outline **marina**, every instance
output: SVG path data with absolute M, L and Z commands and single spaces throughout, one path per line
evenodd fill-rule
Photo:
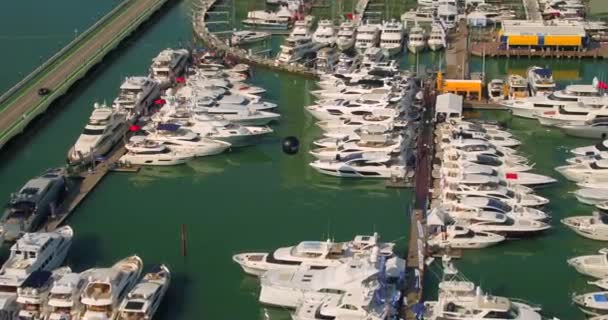
M 459 27 L 447 44 L 445 56 L 427 50 L 416 55 L 406 52 L 393 56 L 397 61 L 375 60 L 377 50 L 363 51 L 358 66 L 347 72 L 347 81 L 332 84 L 331 71 L 300 71 L 299 66 L 263 66 L 240 54 L 238 63 L 196 55 L 187 74 L 165 78 L 162 73 L 149 72 L 164 89 L 155 97 L 151 114 L 142 117 L 107 153 L 76 146 L 88 130 L 99 130 L 101 115 L 121 94 L 127 75 L 142 75 L 165 50 L 191 49 L 202 44 L 184 45 L 183 39 L 191 36 L 193 27 L 191 3 L 181 2 L 166 7 L 125 46 L 110 54 L 99 69 L 84 79 L 0 152 L 1 192 L 7 196 L 50 167 L 92 159 L 96 166 L 83 165 L 74 175 L 79 182 L 43 229 L 60 231 L 66 222 L 74 229 L 74 239 L 66 264 L 74 270 L 58 269 L 48 277 L 68 284 L 92 267 L 90 293 L 103 287 L 117 272 L 125 274 L 134 296 L 108 299 L 109 312 L 119 319 L 134 316 L 135 293 L 145 294 L 152 287 L 165 297 L 148 311 L 157 319 L 225 318 L 225 300 L 235 305 L 234 317 L 274 319 L 307 319 L 312 311 L 323 317 L 343 317 L 356 306 L 364 309 L 356 318 L 442 318 L 454 305 L 485 314 L 489 306 L 514 306 L 522 317 L 579 318 L 602 311 L 602 304 L 579 311 L 576 305 L 603 290 L 603 279 L 594 279 L 595 288 L 566 261 L 577 256 L 596 255 L 603 243 L 585 239 L 581 224 L 602 227 L 602 204 L 595 208 L 578 201 L 603 201 L 604 192 L 574 193 L 575 189 L 603 189 L 604 180 L 570 182 L 554 168 L 582 160 L 578 147 L 597 146 L 602 138 L 602 94 L 604 61 L 579 59 L 543 60 L 529 56 L 511 60 L 460 50 L 449 54 L 451 46 L 467 45 Z M 174 123 L 186 108 L 190 118 L 221 115 L 231 123 L 253 119 L 229 116 L 238 105 L 246 106 L 253 112 L 276 112 L 280 119 L 267 124 L 270 133 L 253 146 L 224 148 L 221 154 L 196 158 L 191 153 L 176 166 L 150 166 L 122 156 L 142 150 L 160 152 L 166 138 L 195 139 L 216 139 L 184 123 Z M 523 241 L 505 241 L 522 230 L 493 231 L 474 224 L 445 227 L 444 233 L 435 233 L 434 221 L 440 190 L 470 197 L 471 188 L 506 183 L 505 190 L 516 227 L 533 226 L 547 231 Z M 250 252 L 254 264 L 260 251 L 280 260 L 297 258 L 299 250 L 313 256 L 357 253 L 358 258 L 324 268 L 271 271 L 260 280 L 242 274 L 247 271 L 234 255 Z M 348 171 L 329 177 L 310 164 L 316 161 L 344 163 L 362 151 L 367 162 L 392 169 L 385 179 L 351 178 Z M 468 165 L 458 175 L 445 156 L 463 148 L 482 157 L 499 150 L 515 172 Z M 189 144 L 165 147 L 178 163 L 187 149 L 201 156 L 221 151 L 220 142 L 213 151 Z M 343 281 L 356 268 L 362 275 L 377 274 L 372 295 L 361 295 L 363 283 Z M 334 60 L 346 68 L 359 58 L 334 55 L 334 48 L 325 47 L 320 64 L 327 70 Z M 217 9 L 227 11 L 234 5 L 236 21 L 259 7 L 237 0 L 228 5 L 217 4 Z M 22 307 L 37 296 L 30 289 L 49 286 L 26 281 L 16 301 Z M 282 300 L 294 297 L 271 291 L 284 286 L 301 290 L 304 300 Z M 229 68 L 244 68 L 243 63 L 250 64 L 251 76 L 245 82 Z M 284 35 L 275 34 L 260 41 L 275 47 L 284 44 Z M 311 284 L 297 284 L 283 280 L 288 275 L 311 277 Z M 365 135 L 350 136 L 355 121 L 366 123 Z M 314 12 L 334 5 L 315 3 L 310 10 L 320 20 L 333 18 Z M 351 300 L 343 301 L 341 291 L 313 292 L 326 285 L 347 292 Z M 397 145 L 404 150 L 396 157 L 368 153 L 389 151 Z M 473 232 L 476 241 L 484 234 L 486 242 L 454 241 Z M 296 137 L 296 152 L 287 150 L 286 137 Z M 392 188 L 402 178 L 414 189 Z M 466 62 L 451 71 L 444 60 Z M 551 104 L 554 114 L 534 109 L 543 104 Z M 476 189 L 476 196 L 490 196 L 492 189 Z M 541 280 L 553 281 L 555 289 L 537 285 Z M 381 131 L 371 123 L 398 127 Z M 519 91 L 514 75 L 520 75 L 524 90 Z M 76 299 L 87 306 L 87 292 Z M 382 11 L 375 2 L 368 11 Z M 367 172 L 351 162 L 353 171 Z M 387 313 L 376 313 L 377 307 L 386 307 Z M 233 85 L 220 90 L 224 80 Z M 350 133 L 344 141 L 336 134 Z M 570 115 L 561 110 L 587 113 Z M 470 80 L 475 86 L 461 87 Z M 465 122 L 474 117 L 482 122 Z M 542 2 L 537 10 L 546 12 Z M 399 262 L 394 270 L 391 260 Z

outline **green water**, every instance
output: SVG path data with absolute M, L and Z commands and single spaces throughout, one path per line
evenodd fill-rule
M 148 168 L 137 174 L 110 174 L 77 210 L 69 222 L 75 228 L 76 238 L 68 262 L 77 272 L 89 267 L 107 265 L 129 254 L 138 253 L 147 264 L 166 262 L 174 272 L 175 280 L 157 319 L 283 319 L 288 319 L 288 314 L 280 310 L 266 310 L 257 303 L 257 281 L 244 275 L 230 259 L 235 252 L 266 250 L 308 239 L 325 239 L 328 234 L 337 239 L 346 239 L 357 233 L 379 231 L 386 240 L 398 240 L 400 250 L 405 249 L 403 238 L 408 230 L 407 208 L 411 198 L 411 191 L 385 189 L 382 182 L 341 180 L 318 175 L 307 166 L 309 142 L 319 133 L 302 107 L 312 101 L 307 91 L 315 86 L 311 80 L 256 69 L 252 82 L 268 89 L 267 100 L 279 103 L 283 118 L 274 128 L 278 134 L 260 145 L 170 168 Z M 562 319 L 581 319 L 583 315 L 570 304 L 570 293 L 593 290 L 583 278 L 565 264 L 566 257 L 596 251 L 602 244 L 580 238 L 559 224 L 560 217 L 591 213 L 591 208 L 578 204 L 570 193 L 575 187 L 556 174 L 552 168 L 564 163 L 568 149 L 593 142 L 565 137 L 558 131 L 545 129 L 533 121 L 512 119 L 504 112 L 483 112 L 482 117 L 503 119 L 524 144 L 520 149 L 536 164 L 537 172 L 559 178 L 560 184 L 538 192 L 552 199 L 548 209 L 554 216 L 554 229 L 544 236 L 530 240 L 512 242 L 489 249 L 467 253 L 458 265 L 467 275 L 493 293 L 524 298 L 539 303 Z M 163 48 L 191 43 L 192 37 L 188 1 L 175 1 L 106 59 L 22 135 L 0 153 L 0 195 L 6 195 L 46 168 L 63 164 L 66 152 L 80 132 L 95 101 L 112 101 L 124 76 L 145 73 L 152 58 Z M 109 11 L 118 1 L 79 2 L 72 0 L 60 0 L 47 3 L 26 0 L 0 3 L 1 44 L 0 59 L 3 75 L 0 79 L 0 89 L 5 89 L 38 64 L 41 57 L 47 57 L 72 38 L 75 28 L 84 29 L 103 13 Z M 523 72 L 531 64 L 547 65 L 563 76 L 561 84 L 576 82 L 589 83 L 594 76 L 605 78 L 606 63 L 587 61 L 538 61 L 523 59 L 510 61 L 487 61 L 485 67 L 490 78 L 502 76 L 508 72 Z M 277 143 L 285 135 L 297 135 L 304 147 L 296 157 L 283 155 Z M 258 7 L 260 1 L 237 0 L 237 16 Z M 186 224 L 188 239 L 188 257 L 181 257 L 180 224 Z M 426 54 L 419 57 L 419 62 L 428 68 L 438 64 L 441 54 Z M 411 55 L 401 58 L 403 68 L 412 68 L 417 59 Z M 473 60 L 473 69 L 482 70 L 481 60 Z

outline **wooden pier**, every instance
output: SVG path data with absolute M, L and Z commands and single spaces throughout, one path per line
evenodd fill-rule
M 455 31 L 450 32 L 448 35 L 448 47 L 445 51 L 445 57 L 446 61 L 445 74 L 446 79 L 470 79 L 469 60 L 468 35 L 468 29 L 466 21 L 462 20 Z
M 406 319 L 412 320 L 416 318 L 414 307 L 417 304 L 422 302 L 423 294 L 425 267 L 426 245 L 426 219 L 429 200 L 429 192 L 432 178 L 431 169 L 434 150 L 433 146 L 434 124 L 433 119 L 436 94 L 435 87 L 436 79 L 429 79 L 424 86 L 424 99 L 425 111 L 422 118 L 422 131 L 419 136 L 417 143 L 416 166 L 416 174 L 414 178 L 414 203 L 412 212 L 409 213 L 410 223 L 410 228 L 408 246 L 408 251 L 406 259 L 406 273 L 407 277 L 406 286 L 403 293 L 405 304 L 404 314 Z
M 85 76 L 90 68 L 102 60 L 105 55 L 113 49 L 169 0 L 124 0 L 119 5 L 27 76 L 0 97 L 0 149 L 13 137 L 22 132 L 33 119 L 46 110 L 53 101 L 64 94 L 76 81 Z M 46 92 L 39 91 L 44 88 Z
M 569 59 L 604 59 L 608 58 L 608 43 L 592 43 L 591 47 L 578 50 L 559 50 L 547 48 L 545 49 L 519 48 L 502 48 L 497 40 L 493 42 L 488 42 L 472 43 L 470 47 L 472 55 L 480 57 L 502 58 L 508 58 L 512 57 L 521 58 L 546 58 Z
M 67 220 L 71 214 L 92 190 L 100 183 L 107 173 L 113 170 L 120 157 L 125 154 L 126 150 L 122 141 L 111 151 L 106 159 L 95 166 L 94 169 L 81 173 L 76 178 L 79 180 L 75 186 L 69 192 L 62 206 L 58 208 L 56 213 L 50 218 L 47 221 L 41 229 L 47 231 L 51 231 L 62 225 Z

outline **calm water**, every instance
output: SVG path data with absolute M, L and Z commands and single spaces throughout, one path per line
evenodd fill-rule
M 312 102 L 307 92 L 315 83 L 297 77 L 256 70 L 252 82 L 268 89 L 267 99 L 279 103 L 283 118 L 275 128 L 277 135 L 257 146 L 171 168 L 149 168 L 137 174 L 110 174 L 75 213 L 69 223 L 76 229 L 76 239 L 68 262 L 77 272 L 89 267 L 108 265 L 129 254 L 139 253 L 147 264 L 166 262 L 174 272 L 175 280 L 158 319 L 260 319 L 270 316 L 274 319 L 288 319 L 287 313 L 277 310 L 265 310 L 257 304 L 257 281 L 243 275 L 230 258 L 235 252 L 265 250 L 307 239 L 346 239 L 357 233 L 380 232 L 385 240 L 397 240 L 401 251 L 404 246 L 403 237 L 408 230 L 406 210 L 410 201 L 410 190 L 386 190 L 380 181 L 343 181 L 319 176 L 308 167 L 307 147 L 318 132 L 302 107 Z M 552 168 L 564 163 L 568 149 L 592 142 L 565 137 L 560 132 L 540 127 L 536 122 L 511 118 L 504 112 L 484 112 L 479 116 L 502 119 L 524 143 L 520 150 L 536 163 L 537 172 L 560 178 L 560 185 L 539 191 L 553 201 L 547 208 L 554 216 L 554 231 L 533 240 L 512 242 L 490 249 L 468 253 L 458 264 L 467 275 L 493 293 L 524 298 L 540 304 L 563 319 L 579 319 L 583 316 L 570 303 L 570 293 L 591 290 L 584 278 L 565 265 L 566 257 L 596 251 L 602 244 L 579 238 L 558 223 L 560 217 L 590 213 L 591 208 L 578 204 L 570 193 L 575 187 L 556 174 Z M 124 76 L 145 73 L 152 58 L 164 48 L 192 42 L 188 1 L 176 1 L 113 53 L 67 96 L 59 101 L 21 137 L 0 153 L 0 195 L 6 196 L 45 168 L 62 164 L 68 149 L 81 131 L 95 101 L 112 101 Z M 5 89 L 55 51 L 74 36 L 74 29 L 84 29 L 118 1 L 99 1 L 87 4 L 71 0 L 60 0 L 49 3 L 26 0 L 0 3 L 1 44 L 0 61 L 4 76 L 0 77 L 0 89 Z M 547 65 L 555 70 L 561 84 L 576 82 L 589 83 L 594 76 L 604 77 L 605 63 L 578 61 L 531 61 L 525 59 L 506 62 L 486 61 L 489 78 L 512 72 L 524 72 L 529 64 Z M 283 155 L 278 147 L 279 136 L 298 135 L 304 147 L 296 157 Z M 188 257 L 180 256 L 180 224 L 186 224 L 188 239 Z M 237 16 L 256 6 L 245 0 L 237 0 Z M 422 64 L 433 65 L 442 57 L 437 54 L 418 57 Z M 417 62 L 414 56 L 402 58 L 404 68 L 410 68 Z M 474 69 L 481 70 L 482 61 L 474 60 Z

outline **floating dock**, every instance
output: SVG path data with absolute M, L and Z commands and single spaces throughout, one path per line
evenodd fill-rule
M 414 306 L 422 302 L 424 281 L 426 248 L 426 218 L 429 201 L 429 193 L 432 177 L 431 172 L 433 155 L 434 151 L 433 144 L 434 124 L 432 119 L 434 114 L 434 108 L 436 96 L 435 83 L 435 79 L 429 79 L 424 86 L 424 98 L 425 112 L 422 118 L 422 131 L 419 136 L 417 143 L 416 166 L 416 174 L 414 178 L 414 202 L 413 209 L 410 213 L 410 228 L 408 246 L 408 250 L 406 260 L 406 273 L 407 277 L 406 286 L 403 296 L 405 301 L 405 319 L 411 320 L 416 319 L 416 311 Z
M 445 79 L 470 79 L 469 61 L 468 32 L 468 27 L 466 21 L 462 20 L 455 31 L 453 31 L 448 34 L 448 47 L 445 51 L 445 57 L 446 61 L 445 74 Z
M 90 68 L 102 60 L 105 55 L 113 49 L 169 0 L 125 0 L 119 5 L 40 66 L 0 97 L 0 149 L 12 138 L 23 131 L 26 126 L 36 117 L 45 111 L 54 100 L 66 93 L 69 88 L 78 80 L 84 76 Z M 38 94 L 41 88 L 49 89 L 47 94 Z

